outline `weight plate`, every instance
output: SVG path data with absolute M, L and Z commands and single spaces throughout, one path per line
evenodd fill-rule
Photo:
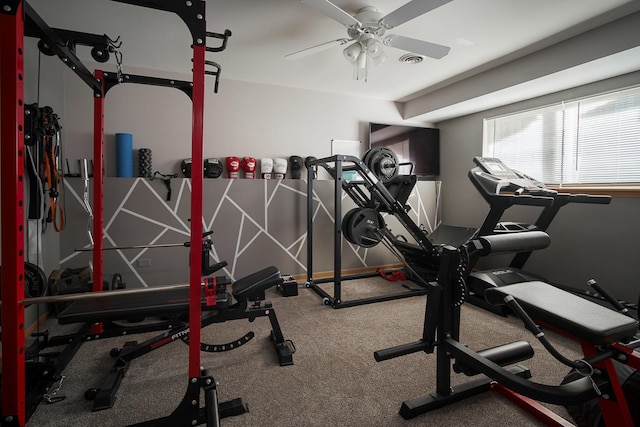
M 356 213 L 362 208 L 353 208 L 346 213 L 343 218 L 342 225 L 342 231 L 345 238 L 350 242 L 354 244 L 358 243 L 355 241 L 351 232 L 351 229 L 349 225 L 351 216 Z
M 384 228 L 385 224 L 383 218 L 375 209 L 369 208 L 357 208 L 347 217 L 346 230 L 345 234 L 350 242 L 365 248 L 375 247 L 380 242 L 381 236 L 378 230 Z
M 379 179 L 384 182 L 390 181 L 398 175 L 398 160 L 396 154 L 391 150 L 385 147 L 376 149 L 377 151 L 371 154 L 370 162 L 371 166 L 370 168 Z
M 37 266 L 29 262 L 25 262 L 24 267 L 24 292 L 25 298 L 43 296 L 46 290 L 47 280 L 44 271 Z M 0 273 L 2 267 L 0 265 Z
M 396 155 L 393 151 L 386 147 L 378 147 L 368 151 L 363 158 L 363 161 L 367 166 L 381 181 L 386 182 L 391 180 L 397 176 L 399 171 L 398 160 Z
M 119 273 L 115 273 L 112 277 L 111 286 L 111 290 L 114 290 L 125 289 L 127 284 L 123 283 L 121 275 Z
M 369 149 L 364 155 L 362 159 L 363 163 L 369 168 L 370 163 L 369 163 L 372 151 L 376 150 L 373 148 L 371 149 Z

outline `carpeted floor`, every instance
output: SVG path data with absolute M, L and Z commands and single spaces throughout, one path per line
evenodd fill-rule
M 259 318 L 252 322 L 240 320 L 209 326 L 202 331 L 202 341 L 210 343 L 230 342 L 251 330 L 257 336 L 239 349 L 222 353 L 200 353 L 203 367 L 212 369 L 219 384 L 220 401 L 241 397 L 251 411 L 242 415 L 223 419 L 222 426 L 421 426 L 426 425 L 451 426 L 542 425 L 493 391 L 406 421 L 398 413 L 402 401 L 422 396 L 435 390 L 435 354 L 417 353 L 376 364 L 373 351 L 417 340 L 421 337 L 426 297 L 422 296 L 340 309 L 322 305 L 321 298 L 311 290 L 301 286 L 299 296 L 284 298 L 273 288 L 266 293 L 275 310 L 285 337 L 295 343 L 294 366 L 280 367 L 270 339 L 270 325 L 267 318 Z M 113 364 L 109 350 L 132 340 L 142 341 L 156 333 L 85 342 L 65 371 L 64 385 L 58 394 L 66 399 L 53 404 L 42 403 L 28 422 L 28 426 L 120 426 L 165 416 L 172 412 L 182 398 L 187 385 L 188 346 L 175 342 L 133 361 L 123 381 L 114 408 L 91 413 L 92 402 L 83 398 L 85 389 L 99 386 Z M 529 340 L 536 351 L 535 358 L 523 363 L 531 368 L 535 381 L 557 385 L 569 370 L 553 359 L 515 318 L 504 319 L 465 303 L 462 309 L 461 341 L 475 350 L 517 340 Z M 372 278 L 342 282 L 343 299 L 402 290 L 401 283 Z M 567 357 L 578 357 L 579 346 L 552 333 L 547 334 Z M 453 379 L 454 386 L 469 379 L 457 374 Z M 563 407 L 548 405 L 556 412 L 568 417 Z M 52 319 L 51 332 L 61 329 Z M 330 293 L 332 284 L 326 284 Z

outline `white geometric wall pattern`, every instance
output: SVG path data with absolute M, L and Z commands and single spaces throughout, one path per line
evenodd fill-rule
M 265 266 L 274 265 L 284 274 L 305 275 L 307 267 L 307 183 L 303 180 L 205 179 L 203 185 L 203 230 L 212 230 L 213 247 L 210 253 L 210 263 L 225 261 L 229 264 L 215 275 L 226 275 L 234 281 Z M 190 180 L 185 178 L 171 178 L 171 200 L 167 201 L 167 189 L 163 181 L 140 178 L 104 178 L 104 248 L 175 244 L 171 247 L 107 250 L 103 252 L 104 279 L 108 281 L 113 274 L 119 273 L 130 288 L 189 282 L 189 248 L 182 245 L 190 240 Z M 74 250 L 90 246 L 88 234 L 89 216 L 82 206 L 83 182 L 80 178 L 65 178 L 65 203 L 67 227 L 61 234 L 61 269 L 88 266 L 93 254 Z M 317 179 L 313 186 L 313 273 L 333 271 L 334 181 Z M 408 200 L 411 218 L 431 231 L 439 222 L 439 181 L 419 181 Z M 341 263 L 344 270 L 395 264 L 399 261 L 382 245 L 366 249 L 343 241 Z M 385 221 L 395 234 L 403 234 L 404 228 L 390 215 L 385 215 Z M 342 208 L 343 215 L 355 204 L 343 193 Z

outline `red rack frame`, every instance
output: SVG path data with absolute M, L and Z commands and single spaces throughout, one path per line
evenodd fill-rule
M 3 198 L 1 207 L 2 257 L 1 281 L 2 285 L 2 424 L 23 426 L 26 422 L 25 381 L 24 268 L 24 134 L 24 43 L 25 9 L 32 10 L 26 2 L 19 0 L 1 0 L 0 5 L 0 106 L 2 114 L 0 125 L 0 175 Z M 193 37 L 192 144 L 192 159 L 195 164 L 203 164 L 204 105 L 206 36 L 205 1 L 201 0 L 177 5 L 161 0 L 113 0 L 121 2 L 173 12 L 180 15 L 190 29 Z M 105 87 L 102 71 L 96 71 L 93 76 L 98 84 L 76 71 L 94 90 L 94 171 L 94 229 L 93 276 L 94 290 L 98 290 L 103 278 L 102 242 L 103 238 L 104 137 L 104 103 Z M 191 224 L 190 247 L 199 249 L 190 251 L 190 324 L 198 326 L 201 316 L 200 294 L 202 263 L 200 248 L 203 242 L 201 220 L 192 220 Z M 200 328 L 191 328 L 189 344 L 189 383 L 200 378 Z M 194 168 L 192 175 L 191 219 L 202 218 L 203 168 Z M 198 11 L 188 16 L 183 8 L 192 7 Z M 51 30 L 45 27 L 43 34 Z
M 12 11 L 14 15 L 7 13 L 0 13 L 0 102 L 1 120 L 0 127 L 1 189 L 3 197 L 1 206 L 2 258 L 1 283 L 2 287 L 2 413 L 8 422 L 17 421 L 18 425 L 24 425 L 26 408 L 25 397 L 25 347 L 24 306 L 19 302 L 24 296 L 24 159 L 23 151 L 24 107 L 24 17 L 22 3 L 17 3 Z

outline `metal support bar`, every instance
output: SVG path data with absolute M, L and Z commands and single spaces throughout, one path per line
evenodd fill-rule
M 201 251 L 203 236 L 202 232 L 203 188 L 203 170 L 200 166 L 192 169 L 191 182 L 192 186 L 191 205 L 190 268 L 190 300 L 189 321 L 192 326 L 199 323 L 201 316 L 201 301 L 200 288 L 202 268 L 202 260 Z M 204 71 L 205 49 L 202 45 L 193 47 L 193 60 L 192 147 L 192 153 L 191 157 L 194 165 L 203 165 L 204 92 L 205 84 L 204 80 L 205 76 Z M 197 377 L 200 372 L 200 351 L 201 333 L 200 328 L 194 328 L 190 333 L 189 358 L 189 377 Z
M 314 168 L 309 165 L 307 167 L 307 279 L 306 283 L 309 287 L 313 281 L 313 203 L 314 195 L 313 191 L 314 173 Z
M 170 247 L 189 247 L 189 242 L 185 243 L 180 243 L 160 244 L 138 245 L 123 246 L 105 247 L 102 248 L 103 251 L 112 250 L 117 250 L 140 249 L 165 248 Z M 80 252 L 85 252 L 92 251 L 95 249 L 91 247 L 87 248 L 77 248 L 73 250 Z
M 1 206 L 1 229 L 2 239 L 1 260 L 2 268 L 1 277 L 3 306 L 1 315 L 2 335 L 2 416 L 0 425 L 22 425 L 26 424 L 25 379 L 25 346 L 24 307 L 18 303 L 24 295 L 24 124 L 24 36 L 23 5 L 19 2 L 9 2 L 3 1 L 0 16 L 0 107 L 1 111 L 0 134 L 0 177 L 3 200 Z
M 101 84 L 77 57 L 73 51 L 62 41 L 56 32 L 45 23 L 45 22 L 28 3 L 23 2 L 25 14 L 25 25 L 29 27 L 30 31 L 42 40 L 63 62 L 91 88 L 96 92 L 101 91 Z
M 105 85 L 102 71 L 96 70 L 94 74 L 97 82 L 101 85 L 94 93 L 94 133 L 93 162 L 94 168 L 93 191 L 94 196 L 93 201 L 93 229 L 94 249 L 92 257 L 92 269 L 93 291 L 98 291 L 102 290 L 103 278 L 104 273 L 103 268 L 103 232 L 104 210 L 104 105 Z M 102 333 L 103 329 L 103 324 L 94 324 L 91 331 L 97 334 Z
M 105 82 L 105 94 L 112 88 L 120 83 L 132 83 L 150 85 L 164 87 L 176 88 L 183 92 L 193 101 L 193 86 L 192 82 L 186 81 L 153 77 L 129 74 L 122 74 L 122 82 L 119 81 L 116 73 L 108 73 L 104 72 L 103 75 Z
M 146 288 L 126 289 L 114 291 L 104 291 L 102 290 L 91 292 L 76 293 L 60 295 L 48 295 L 40 297 L 34 297 L 20 300 L 20 304 L 25 306 L 37 304 L 48 304 L 86 300 L 117 297 L 119 295 L 132 295 L 148 293 L 152 294 L 156 292 L 161 292 L 189 287 L 189 284 L 178 284 L 174 285 L 150 287 Z M 204 283 L 199 286 L 204 286 Z
M 334 304 L 339 304 L 342 302 L 341 297 L 341 277 L 342 267 L 341 263 L 342 257 L 342 235 L 341 230 L 342 208 L 342 185 L 343 181 L 342 174 L 342 159 L 337 159 L 335 163 L 334 190 L 334 297 Z

